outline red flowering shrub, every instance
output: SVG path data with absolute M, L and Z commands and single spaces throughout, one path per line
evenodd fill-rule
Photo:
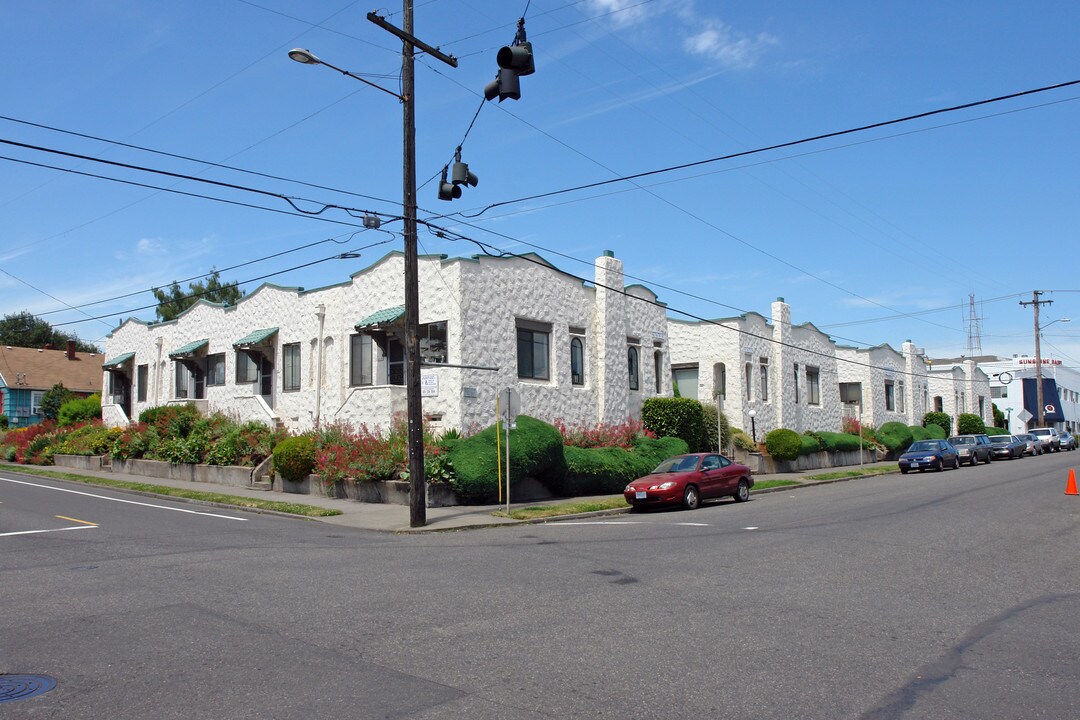
M 568 427 L 562 420 L 556 419 L 553 423 L 562 436 L 565 445 L 583 448 L 612 447 L 618 447 L 626 449 L 633 449 L 635 440 L 640 437 L 656 438 L 655 434 L 645 428 L 642 422 L 629 419 L 619 424 L 610 424 L 599 423 L 592 427 L 572 425 Z
M 389 432 L 363 425 L 356 429 L 347 423 L 335 423 L 317 432 L 314 437 L 316 448 L 315 472 L 328 484 L 350 479 L 355 481 L 378 480 L 394 480 L 408 477 L 408 429 L 406 417 L 400 413 L 393 420 Z M 429 480 L 445 480 L 451 471 L 446 467 L 444 450 L 435 439 L 429 427 L 425 423 L 424 436 L 425 470 Z

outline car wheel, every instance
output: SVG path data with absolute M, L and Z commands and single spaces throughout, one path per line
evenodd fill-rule
M 969 460 L 969 465 L 973 467 L 977 465 L 978 463 L 978 458 L 976 454 L 972 454 Z
M 989 464 L 993 461 L 993 457 L 989 452 L 986 457 L 984 463 Z
M 960 465 L 959 458 L 957 457 L 958 458 L 954 458 L 953 465 L 952 467 L 954 470 L 959 469 Z
M 900 470 L 901 474 L 905 474 L 906 475 L 909 471 L 909 469 L 905 468 L 900 468 Z
M 688 485 L 684 492 L 683 501 L 683 505 L 686 509 L 691 510 L 696 509 L 700 503 L 700 497 L 698 489 L 692 485 Z
M 735 493 L 733 497 L 736 502 L 746 502 L 749 498 L 749 485 L 745 479 L 740 479 Z

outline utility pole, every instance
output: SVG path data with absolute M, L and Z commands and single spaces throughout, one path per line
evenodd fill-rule
M 416 166 L 414 85 L 414 48 L 416 47 L 455 68 L 458 60 L 413 37 L 413 0 L 403 0 L 403 29 L 398 29 L 373 12 L 367 15 L 368 20 L 402 39 L 403 172 L 403 211 L 405 271 L 406 393 L 408 430 L 407 446 L 409 462 L 410 494 L 410 527 L 423 527 L 426 523 L 426 477 L 424 460 L 422 403 L 420 387 L 419 318 L 419 298 L 417 238 Z
M 1044 292 L 1035 290 L 1032 301 L 1019 301 L 1021 306 L 1033 305 L 1034 313 L 1035 352 L 1037 395 L 1037 427 L 1044 427 L 1044 418 L 1045 406 L 1044 402 L 1040 337 L 1039 312 L 1040 305 L 1047 304 L 1052 304 L 1053 300 L 1039 300 L 1040 295 Z

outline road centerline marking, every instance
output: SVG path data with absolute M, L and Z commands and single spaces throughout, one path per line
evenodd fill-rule
M 80 520 L 75 518 L 68 517 L 68 516 L 57 515 L 53 517 L 60 519 L 67 520 L 73 522 L 96 527 L 99 524 L 93 522 Z
M 100 527 L 96 525 L 80 525 L 77 526 L 40 530 L 17 531 L 4 533 L 0 533 L 0 537 L 57 532 L 66 531 L 92 529 Z

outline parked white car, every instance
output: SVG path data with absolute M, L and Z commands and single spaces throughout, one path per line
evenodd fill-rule
M 1029 432 L 1034 435 L 1043 442 L 1044 450 L 1056 452 L 1060 450 L 1060 437 L 1057 429 L 1050 427 L 1045 428 L 1032 428 Z

